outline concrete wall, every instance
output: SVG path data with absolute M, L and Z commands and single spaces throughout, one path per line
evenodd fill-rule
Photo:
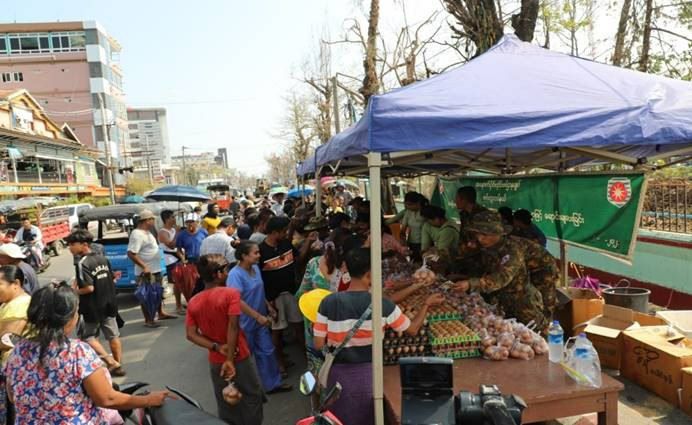
M 23 82 L 0 83 L 0 88 L 9 90 L 14 89 L 27 89 L 32 96 L 38 100 L 51 118 L 59 125 L 67 121 L 81 142 L 88 146 L 94 146 L 92 126 L 93 122 L 91 111 L 92 106 L 89 82 L 89 69 L 84 52 L 66 54 L 56 55 L 16 57 L 0 57 L 0 72 L 23 72 Z
M 670 288 L 683 293 L 692 294 L 692 235 L 688 235 L 641 230 L 639 236 L 645 240 L 637 240 L 631 265 L 596 252 L 568 245 L 568 260 L 589 267 L 625 277 L 655 284 L 663 287 Z M 559 257 L 559 247 L 557 243 L 549 240 L 548 249 L 554 256 Z M 613 285 L 618 282 L 604 282 Z

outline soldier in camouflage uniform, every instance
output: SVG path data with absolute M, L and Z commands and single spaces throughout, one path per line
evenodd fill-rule
M 477 194 L 474 186 L 463 186 L 457 190 L 455 201 L 457 207 L 459 211 L 460 225 L 460 232 L 458 256 L 453 272 L 466 275 L 481 273 L 479 267 L 480 262 L 480 250 L 475 239 L 468 230 L 474 217 L 480 213 L 488 210 L 477 203 Z
M 560 273 L 554 257 L 542 246 L 533 240 L 528 239 L 516 236 L 509 236 L 510 239 L 516 239 L 516 241 L 522 248 L 531 284 L 537 288 L 541 294 L 544 306 L 544 314 L 548 324 L 551 323 L 556 304 L 556 290 L 560 277 Z
M 536 324 L 535 329 L 542 333 L 548 325 L 544 312 L 542 296 L 540 292 L 529 280 L 529 273 L 523 245 L 515 238 L 507 237 L 499 213 L 492 211 L 485 211 L 477 214 L 467 229 L 475 234 L 481 249 L 481 262 L 484 272 L 481 277 L 457 282 L 456 291 L 465 292 L 469 290 L 477 290 L 484 294 L 491 294 L 508 318 L 514 317 L 522 323 L 527 324 L 532 321 Z

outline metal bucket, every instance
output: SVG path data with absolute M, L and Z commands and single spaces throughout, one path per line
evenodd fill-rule
M 645 288 L 625 287 L 614 287 L 612 288 L 607 288 L 602 291 L 602 295 L 608 305 L 609 304 L 627 308 L 644 313 L 648 313 L 648 304 L 651 291 Z

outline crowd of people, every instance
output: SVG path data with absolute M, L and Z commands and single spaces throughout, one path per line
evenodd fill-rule
M 129 236 L 127 255 L 134 265 L 138 284 L 160 289 L 165 274 L 174 287 L 175 315 L 165 311 L 161 297 L 153 307 L 142 306 L 145 327 L 156 328 L 164 321 L 184 316 L 187 341 L 207 350 L 211 383 L 217 400 L 218 416 L 229 424 L 258 425 L 263 422 L 263 405 L 269 395 L 294 389 L 285 380 L 288 370 L 298 362 L 283 349 L 286 343 L 295 342 L 316 377 L 322 371 L 326 352 L 335 356 L 324 385 L 339 381 L 344 389 L 331 410 L 346 424 L 372 424 L 371 349 L 372 337 L 369 248 L 372 237 L 381 237 L 384 258 L 392 257 L 420 263 L 425 258 L 428 265 L 456 281 L 455 291 L 477 290 L 504 310 L 505 314 L 544 329 L 552 318 L 558 274 L 554 259 L 545 249 L 545 237 L 533 223 L 527 210 L 488 210 L 477 203 L 473 187 L 461 187 L 456 195 L 460 224 L 417 192 L 406 193 L 404 210 L 386 221 L 382 215 L 382 234 L 370 234 L 370 202 L 338 186 L 329 203 L 321 206 L 327 215 L 317 216 L 313 201 L 277 198 L 238 202 L 233 216 L 223 216 L 215 203 L 185 215 L 179 228 L 177 212 L 165 210 L 158 216 L 147 210 L 141 211 Z M 0 245 L 0 334 L 10 332 L 24 337 L 13 347 L 0 344 L 0 394 L 0 423 L 58 423 L 62 417 L 81 423 L 119 423 L 114 409 L 161 405 L 168 393 L 158 391 L 145 396 L 130 396 L 112 389 L 111 376 L 125 376 L 114 282 L 119 276 L 87 230 L 79 229 L 66 239 L 75 260 L 74 281 L 40 287 L 32 267 L 27 268 L 17 244 Z M 395 304 L 419 288 L 415 285 L 388 296 L 383 305 L 383 322 L 396 331 L 416 333 L 424 321 L 427 309 L 444 301 L 440 294 L 429 297 L 411 320 Z M 199 277 L 191 294 L 175 277 L 178 266 L 194 271 Z M 222 393 L 230 381 L 244 395 L 236 405 L 227 404 Z M 398 237 L 389 227 L 399 222 Z M 98 341 L 102 333 L 109 349 Z

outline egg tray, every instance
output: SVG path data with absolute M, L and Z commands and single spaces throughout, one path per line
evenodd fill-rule
M 454 320 L 461 320 L 463 316 L 457 312 L 446 312 L 444 313 L 428 313 L 426 319 L 430 322 L 436 322 Z
M 481 352 L 480 348 L 472 348 L 474 349 L 453 350 L 449 350 L 437 351 L 433 348 L 433 356 L 438 357 L 458 359 L 481 357 Z
M 428 328 L 429 341 L 432 346 L 451 345 L 461 345 L 461 349 L 480 347 L 481 339 L 478 334 L 467 328 L 467 333 L 463 335 L 455 335 L 443 337 L 433 333 L 432 329 Z
M 426 349 L 423 353 L 410 353 L 397 355 L 397 354 L 392 355 L 384 354 L 383 360 L 385 365 L 397 365 L 400 358 L 411 357 L 431 357 L 435 356 L 433 352 L 427 346 Z
M 407 337 L 408 336 L 401 337 L 389 338 L 385 337 L 383 341 L 383 347 L 388 348 L 392 347 L 395 348 L 401 346 L 412 346 L 429 345 L 429 337 L 427 334 L 423 336 Z

